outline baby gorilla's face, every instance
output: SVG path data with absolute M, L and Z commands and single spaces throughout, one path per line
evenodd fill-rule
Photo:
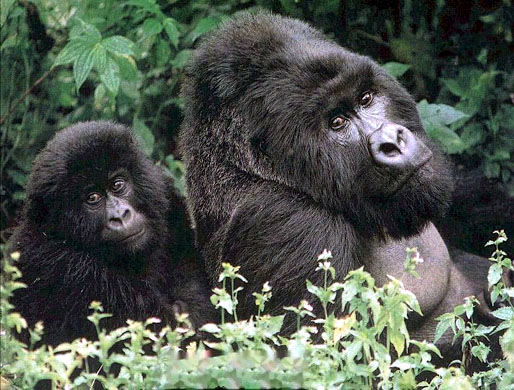
M 88 214 L 86 218 L 95 221 L 97 228 L 95 229 L 100 238 L 97 242 L 101 245 L 106 246 L 119 253 L 136 253 L 146 248 L 150 234 L 147 219 L 144 214 L 137 210 L 134 206 L 134 186 L 129 174 L 125 169 L 119 169 L 114 171 L 106 172 L 102 175 L 90 175 L 88 182 L 82 192 L 82 212 Z

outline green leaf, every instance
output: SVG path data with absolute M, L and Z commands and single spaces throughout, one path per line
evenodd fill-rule
M 492 312 L 492 313 L 495 317 L 500 319 L 503 320 L 510 320 L 514 319 L 514 307 L 502 307 Z
M 101 34 L 99 30 L 93 25 L 85 22 L 81 19 L 77 18 L 79 24 L 75 25 L 70 32 L 70 39 L 82 40 L 84 42 L 93 44 L 98 43 L 101 39 Z
M 179 41 L 180 33 L 178 29 L 178 25 L 177 21 L 172 18 L 166 18 L 164 22 L 163 21 L 163 26 L 173 46 L 174 46 L 177 50 Z
M 11 6 L 14 4 L 15 0 L 1 0 L 0 3 L 0 26 L 3 26 L 6 20 L 10 10 Z
M 56 66 L 73 62 L 82 54 L 90 51 L 93 45 L 82 40 L 71 40 L 61 51 L 58 55 L 53 65 Z
M 211 17 L 206 17 L 208 18 L 202 18 L 197 24 L 191 33 L 191 40 L 194 41 L 204 34 L 216 28 L 219 22 L 219 20 Z
M 7 172 L 8 176 L 17 184 L 23 188 L 26 184 L 28 180 L 28 175 L 18 170 L 10 169 L 8 169 Z
M 144 21 L 142 29 L 143 29 L 143 34 L 146 38 L 147 37 L 158 34 L 162 31 L 163 27 L 161 24 L 157 19 L 153 18 L 149 18 Z
M 439 142 L 449 154 L 460 153 L 465 149 L 465 145 L 460 138 L 456 133 L 445 126 L 440 126 L 436 127 L 429 123 L 425 123 L 425 129 L 429 137 Z
M 167 64 L 171 54 L 171 50 L 169 46 L 169 43 L 165 40 L 161 39 L 156 43 L 155 48 L 155 55 L 156 63 L 157 67 L 165 66 Z
M 107 54 L 106 49 L 100 44 L 96 44 L 92 50 L 93 59 L 96 70 L 100 73 L 104 72 L 107 62 Z
M 438 323 L 434 334 L 434 338 L 433 343 L 437 343 L 437 342 L 444 334 L 449 328 L 451 324 L 451 320 L 443 320 L 439 322 Z
M 180 51 L 171 62 L 172 66 L 177 69 L 183 69 L 189 60 L 192 54 L 193 50 L 187 49 Z
M 468 149 L 478 144 L 482 141 L 483 131 L 482 126 L 477 123 L 472 123 L 465 126 L 461 133 L 460 137 L 465 149 Z
M 391 342 L 393 345 L 399 357 L 403 353 L 405 344 L 405 338 L 402 334 L 399 329 L 393 329 L 391 326 L 388 330 L 390 337 Z
M 501 167 L 499 163 L 488 160 L 484 160 L 484 173 L 487 178 L 498 178 L 500 174 L 501 170 Z
M 134 48 L 134 43 L 130 40 L 122 36 L 117 35 L 104 39 L 101 44 L 106 48 L 106 50 L 112 53 L 120 55 L 126 55 L 130 56 L 134 55 L 133 46 Z
M 442 79 L 443 84 L 446 86 L 451 93 L 459 97 L 466 97 L 469 90 L 468 89 L 466 85 L 462 85 L 459 81 L 460 80 L 452 79 Z
M 120 70 L 120 76 L 125 80 L 135 80 L 137 77 L 137 68 L 135 60 L 131 57 L 126 55 L 122 56 L 116 55 L 114 59 L 118 65 Z
M 487 277 L 488 281 L 488 285 L 489 289 L 491 287 L 500 281 L 502 276 L 503 270 L 501 265 L 496 263 L 491 265 L 488 271 L 488 275 Z
M 120 82 L 120 71 L 119 67 L 115 61 L 111 57 L 107 57 L 107 65 L 104 72 L 100 76 L 101 80 L 105 85 L 108 90 L 115 95 L 117 94 L 119 88 Z
M 77 93 L 88 76 L 93 67 L 94 63 L 93 58 L 93 50 L 89 50 L 91 51 L 86 51 L 81 54 L 75 61 L 73 67 L 73 72 L 77 90 Z
M 422 100 L 422 101 L 418 103 L 417 107 L 422 120 L 426 121 L 436 126 L 449 125 L 469 116 L 461 111 L 457 110 L 450 106 L 443 104 L 429 104 L 426 100 Z
M 145 124 L 142 120 L 135 118 L 133 122 L 133 129 L 135 134 L 140 138 L 144 152 L 149 156 L 152 154 L 154 146 L 155 140 L 153 133 L 151 131 Z
M 392 76 L 396 78 L 402 76 L 405 72 L 411 68 L 411 66 L 409 65 L 396 62 L 389 62 L 387 63 L 382 65 L 382 68 Z

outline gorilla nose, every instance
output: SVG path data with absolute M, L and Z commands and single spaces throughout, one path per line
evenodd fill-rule
M 107 224 L 109 229 L 116 230 L 125 229 L 130 222 L 132 218 L 132 213 L 129 207 L 124 207 L 122 208 L 118 208 L 111 211 L 109 217 L 108 215 L 108 220 Z
M 395 168 L 401 170 L 406 168 L 420 166 L 430 158 L 431 154 L 430 150 L 420 141 L 406 128 L 397 124 L 389 123 L 382 126 L 371 135 L 369 141 L 370 152 L 375 162 L 380 166 Z

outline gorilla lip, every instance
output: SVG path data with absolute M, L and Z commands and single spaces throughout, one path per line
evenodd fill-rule
M 145 229 L 141 229 L 141 230 L 122 239 L 117 242 L 120 243 L 130 241 L 140 237 L 141 236 L 145 233 Z
M 408 174 L 404 176 L 404 178 L 398 181 L 398 184 L 396 188 L 392 191 L 388 197 L 388 198 L 392 197 L 400 191 L 410 179 L 426 165 L 431 160 L 433 156 L 431 152 L 419 165 L 414 167 Z

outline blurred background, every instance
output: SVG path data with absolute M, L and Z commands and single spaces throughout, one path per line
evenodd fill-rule
M 132 126 L 143 141 L 146 152 L 174 177 L 177 189 L 184 195 L 183 168 L 177 148 L 177 137 L 182 118 L 182 103 L 179 94 L 183 70 L 192 51 L 202 37 L 232 15 L 243 10 L 265 9 L 307 21 L 347 48 L 375 59 L 403 84 L 415 98 L 428 134 L 437 141 L 454 162 L 457 184 L 453 206 L 448 215 L 438 226 L 450 244 L 487 256 L 491 250 L 482 248 L 494 229 L 504 228 L 511 239 L 505 247 L 512 254 L 514 238 L 514 47 L 513 38 L 514 10 L 511 0 L 437 0 L 405 1 L 283 0 L 169 1 L 147 0 L 1 0 L 0 18 L 1 170 L 0 194 L 1 198 L 0 227 L 2 242 L 7 239 L 24 198 L 24 188 L 34 157 L 56 131 L 79 121 L 99 119 L 110 119 Z

